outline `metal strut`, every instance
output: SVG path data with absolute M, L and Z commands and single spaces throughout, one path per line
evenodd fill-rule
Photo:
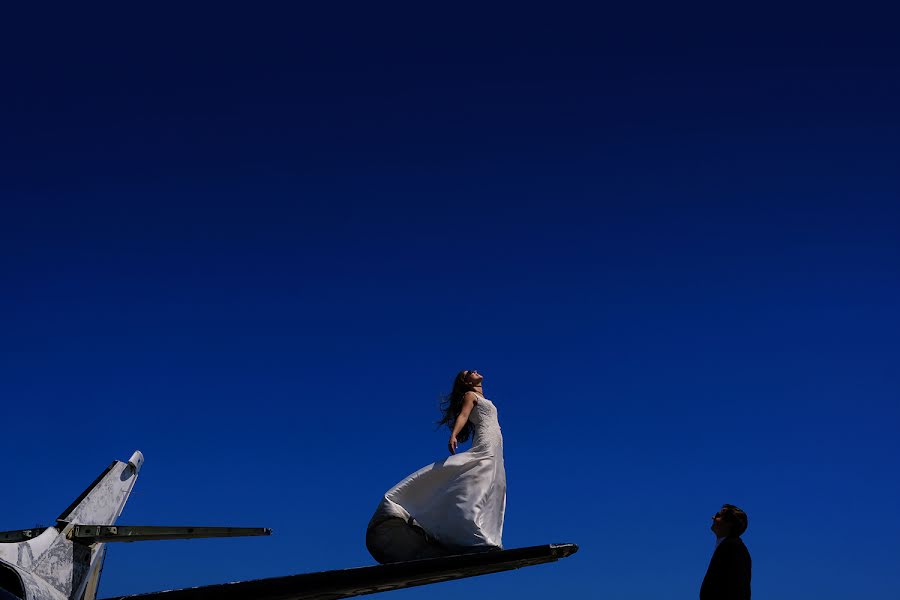
M 92 525 L 76 524 L 71 531 L 70 536 L 72 540 L 87 544 L 113 542 L 132 542 L 139 541 L 234 537 L 253 536 L 268 536 L 273 531 L 269 528 L 208 527 L 152 526 L 100 525 Z

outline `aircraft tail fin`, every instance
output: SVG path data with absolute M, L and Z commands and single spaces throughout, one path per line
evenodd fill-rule
M 135 483 L 144 459 L 141 451 L 135 451 L 128 462 L 115 461 L 86 489 L 78 497 L 75 501 L 60 514 L 56 521 L 67 523 L 83 523 L 112 525 L 121 513 Z
M 140 451 L 136 451 L 127 462 L 115 461 L 100 474 L 58 517 L 56 526 L 38 530 L 24 530 L 2 533 L 3 537 L 28 547 L 28 553 L 19 552 L 19 556 L 27 556 L 31 572 L 67 597 L 90 598 L 83 593 L 90 581 L 93 590 L 99 578 L 105 553 L 103 544 L 79 543 L 72 533 L 82 524 L 113 525 L 122 512 L 135 483 L 144 459 Z

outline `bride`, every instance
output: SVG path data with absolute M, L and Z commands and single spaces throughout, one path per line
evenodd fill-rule
M 438 422 L 451 430 L 447 448 L 452 456 L 422 468 L 409 476 L 385 493 L 367 528 L 366 545 L 372 556 L 380 563 L 406 561 L 468 552 L 501 549 L 506 496 L 506 483 L 503 456 L 503 442 L 495 405 L 483 395 L 483 376 L 474 370 L 460 372 L 455 378 L 452 390 L 442 404 L 443 418 Z M 458 444 L 472 437 L 472 446 L 468 451 L 457 453 Z

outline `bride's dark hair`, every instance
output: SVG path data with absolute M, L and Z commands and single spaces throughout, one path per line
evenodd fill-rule
M 464 393 L 472 390 L 472 386 L 466 382 L 466 378 L 471 371 L 465 370 L 459 372 L 455 378 L 451 392 L 443 398 L 440 404 L 440 409 L 443 416 L 437 423 L 438 427 L 445 425 L 452 431 L 456 420 L 462 410 Z M 472 431 L 471 423 L 467 422 L 456 437 L 459 442 L 465 442 L 471 437 Z

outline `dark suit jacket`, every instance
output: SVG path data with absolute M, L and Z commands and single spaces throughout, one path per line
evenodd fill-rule
M 745 545 L 739 537 L 728 537 L 721 542 L 714 552 L 700 590 L 700 600 L 749 600 L 751 596 L 751 557 Z

